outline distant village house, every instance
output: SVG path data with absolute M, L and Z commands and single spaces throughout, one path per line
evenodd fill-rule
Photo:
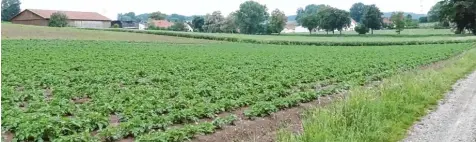
M 67 11 L 50 10 L 30 9 L 26 9 L 12 18 L 11 21 L 16 24 L 32 25 L 43 26 L 47 26 L 51 15 L 56 12 L 60 12 L 65 14 L 68 18 L 69 26 L 83 28 L 111 28 L 111 20 L 108 18 L 98 13 L 94 12 L 89 12 Z

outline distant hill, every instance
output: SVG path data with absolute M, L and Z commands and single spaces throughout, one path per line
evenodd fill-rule
M 287 18 L 288 22 L 295 21 L 297 21 L 294 19 L 298 16 L 296 15 L 289 15 L 291 16 L 287 16 Z
M 411 15 L 413 19 L 419 19 L 420 17 L 424 17 L 428 15 L 424 14 L 418 14 L 410 12 L 404 12 L 404 14 L 405 16 L 409 14 Z M 382 16 L 390 18 L 392 13 L 393 12 L 385 12 L 383 13 L 384 15 Z

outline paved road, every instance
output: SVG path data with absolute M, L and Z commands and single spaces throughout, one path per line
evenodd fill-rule
M 448 93 L 445 99 L 440 104 L 436 110 L 422 119 L 422 121 L 414 125 L 408 137 L 402 141 L 407 142 L 476 142 L 476 72 L 474 72 L 465 79 L 461 80 L 453 87 L 454 91 Z

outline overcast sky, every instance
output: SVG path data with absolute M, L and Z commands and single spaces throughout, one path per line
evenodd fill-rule
M 91 11 L 100 13 L 112 19 L 116 19 L 118 13 L 121 13 L 133 11 L 137 14 L 159 11 L 169 14 L 175 13 L 189 16 L 192 15 L 203 15 L 216 11 L 221 11 L 224 15 L 228 15 L 229 13 L 238 9 L 240 4 L 248 0 L 19 0 L 22 2 L 21 9 L 40 9 L 59 10 L 82 11 Z M 270 12 L 271 11 L 277 8 L 285 12 L 286 15 L 295 15 L 297 8 L 305 6 L 309 4 L 325 4 L 345 10 L 349 10 L 352 4 L 358 2 L 362 2 L 366 4 L 376 4 L 383 12 L 400 11 L 419 13 L 426 13 L 438 0 L 254 0 L 267 6 Z

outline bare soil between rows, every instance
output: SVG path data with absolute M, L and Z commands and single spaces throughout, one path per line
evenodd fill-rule
M 190 141 L 195 142 L 274 142 L 276 139 L 278 130 L 283 129 L 296 133 L 300 133 L 303 129 L 302 124 L 302 117 L 305 110 L 310 108 L 319 106 L 323 106 L 330 103 L 334 100 L 343 98 L 344 94 L 334 94 L 336 95 L 322 96 L 318 99 L 307 103 L 302 103 L 297 107 L 287 109 L 273 113 L 270 116 L 253 119 L 249 119 L 243 115 L 243 111 L 247 108 L 242 108 L 237 110 L 232 113 L 238 116 L 238 118 L 234 123 L 234 125 L 230 125 L 226 126 L 212 134 L 196 136 L 195 138 Z M 226 113 L 221 115 L 227 115 Z

